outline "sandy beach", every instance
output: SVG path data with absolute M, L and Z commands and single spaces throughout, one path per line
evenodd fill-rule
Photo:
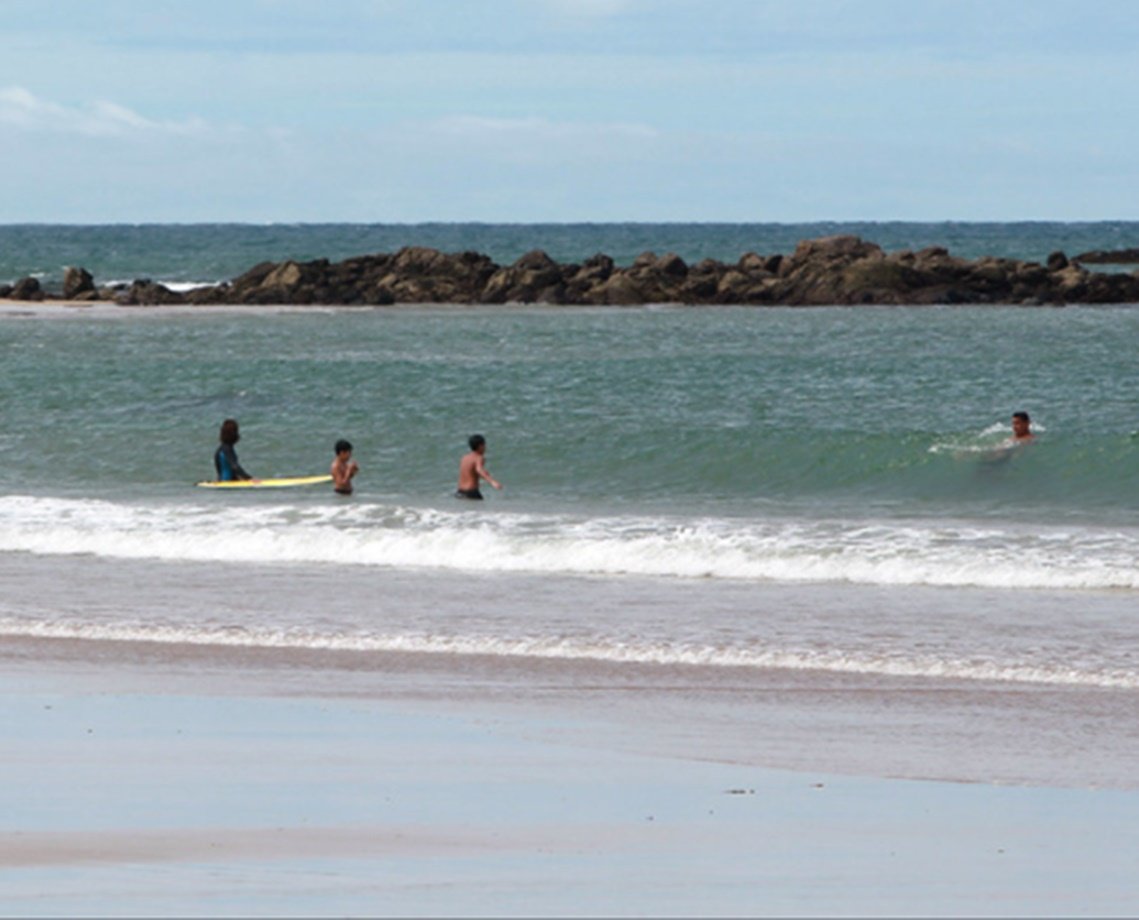
M 559 717 L 477 680 L 445 702 L 404 675 L 392 674 L 388 693 L 338 674 L 191 663 L 154 654 L 132 661 L 91 659 L 77 643 L 6 644 L 0 773 L 6 791 L 0 840 L 5 916 L 280 915 L 1129 915 L 1139 903 L 1139 794 L 1132 790 L 1067 789 L 903 780 L 772 769 L 720 757 L 713 735 L 707 748 L 668 753 L 666 724 L 686 717 L 682 708 L 660 721 L 621 722 L 587 706 L 564 706 Z

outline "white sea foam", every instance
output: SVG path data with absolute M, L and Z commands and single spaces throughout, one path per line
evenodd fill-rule
M 679 666 L 769 669 L 899 677 L 1131 689 L 1139 689 L 1139 673 L 1115 668 L 1082 670 L 1053 663 L 1009 662 L 944 658 L 929 655 L 893 653 L 889 655 L 857 654 L 831 650 L 797 650 L 654 643 L 604 638 L 450 636 L 421 634 L 324 634 L 309 630 L 250 629 L 242 627 L 193 627 L 31 621 L 0 617 L 0 635 L 25 637 L 293 650 L 418 653 Z
M 305 563 L 485 571 L 878 584 L 1063 589 L 1139 589 L 1139 532 L 1133 529 L 991 526 L 929 520 L 854 522 L 840 520 L 631 517 L 588 518 L 554 514 L 479 513 L 363 504 L 297 506 L 265 505 L 228 509 L 220 516 L 214 504 L 136 505 L 105 501 L 9 496 L 0 498 L 0 551 L 53 555 L 84 554 L 120 558 L 259 563 Z
M 1005 451 L 1022 445 L 1012 435 L 1009 424 L 1005 422 L 997 422 L 988 426 L 979 433 L 948 438 L 934 443 L 926 451 L 932 454 L 950 454 L 963 457 L 974 455 L 989 455 L 996 451 Z M 1047 430 L 1043 424 L 1033 422 L 1033 431 L 1038 434 Z
M 184 293 L 200 288 L 213 287 L 222 282 L 215 282 L 201 281 L 197 282 L 187 281 L 173 281 L 158 279 L 157 283 L 173 292 Z M 108 287 L 129 287 L 134 280 L 118 279 L 113 279 L 104 283 Z
M 161 281 L 157 282 L 169 290 L 179 293 L 184 293 L 198 289 L 203 288 L 216 286 L 219 282 L 196 282 L 174 281 Z

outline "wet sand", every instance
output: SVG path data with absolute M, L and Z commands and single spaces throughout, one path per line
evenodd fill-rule
M 0 780 L 5 791 L 0 830 L 5 915 L 818 915 L 822 914 L 1023 915 L 1132 914 L 1139 903 L 1139 795 L 1136 791 L 1015 787 L 854 777 L 726 762 L 695 744 L 686 755 L 653 742 L 654 727 L 630 724 L 622 742 L 592 725 L 594 714 L 569 704 L 561 714 L 478 698 L 429 699 L 393 673 L 391 692 L 326 693 L 279 695 L 265 674 L 227 670 L 167 673 L 160 666 L 126 667 L 92 657 L 86 663 L 11 658 L 0 688 Z

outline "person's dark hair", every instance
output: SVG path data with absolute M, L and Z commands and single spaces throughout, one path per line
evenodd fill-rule
M 471 450 L 477 450 L 478 448 L 486 443 L 486 439 L 480 434 L 475 434 L 469 437 L 468 443 Z
M 334 451 L 337 455 L 344 451 L 353 451 L 353 446 L 349 441 L 342 439 L 335 442 Z
M 240 438 L 237 421 L 233 419 L 227 419 L 221 424 L 219 439 L 221 443 L 232 446 L 237 443 Z
M 1028 413 L 1024 411 L 1017 411 L 1012 414 L 1012 418 L 1021 420 L 1026 423 L 1030 423 L 1030 418 Z

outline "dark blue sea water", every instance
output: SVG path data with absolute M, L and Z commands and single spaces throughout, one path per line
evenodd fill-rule
M 856 234 L 891 251 L 942 245 L 958 256 L 971 259 L 986 255 L 1041 261 L 1057 249 L 1071 256 L 1085 251 L 1139 246 L 1139 222 L 1019 222 L 1003 223 L 818 222 L 797 224 L 635 223 L 609 224 L 349 224 L 248 225 L 228 224 L 78 226 L 58 225 L 0 225 L 0 284 L 31 275 L 50 285 L 59 283 L 66 266 L 84 266 L 100 284 L 146 278 L 176 284 L 213 283 L 230 279 L 261 261 L 340 259 L 363 254 L 395 251 L 404 246 L 422 245 L 448 252 L 474 250 L 506 265 L 532 249 L 543 249 L 558 262 L 579 261 L 599 252 L 612 256 L 618 264 L 628 264 L 644 251 L 675 252 L 690 263 L 707 257 L 730 263 L 749 251 L 766 255 L 791 252 L 800 240 L 836 234 Z

